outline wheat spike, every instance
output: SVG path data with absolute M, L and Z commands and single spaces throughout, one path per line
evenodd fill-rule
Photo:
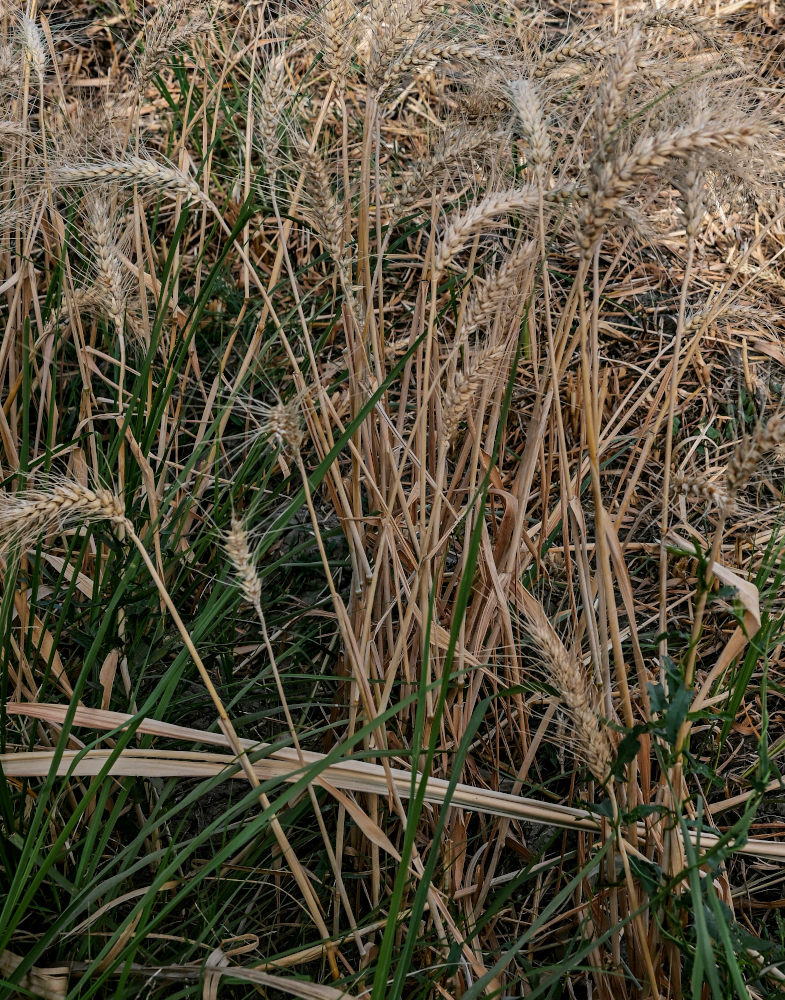
M 88 213 L 88 222 L 95 240 L 95 254 L 101 288 L 100 296 L 106 304 L 108 313 L 119 336 L 123 334 L 127 304 L 118 249 L 111 222 L 111 212 L 108 201 L 98 195 L 91 200 Z
M 324 49 L 326 62 L 330 69 L 336 88 L 340 91 L 345 88 L 352 55 L 350 35 L 351 26 L 356 13 L 351 0 L 327 0 L 321 10 L 324 32 Z
M 194 0 L 174 0 L 160 4 L 145 26 L 144 52 L 138 68 L 137 77 L 137 89 L 140 94 L 144 93 L 158 70 L 164 63 L 176 47 L 181 46 L 200 33 L 209 24 L 210 19 L 205 5 Z
M 457 169 L 462 158 L 484 153 L 492 148 L 494 133 L 482 128 L 467 128 L 463 126 L 456 128 L 450 128 L 435 145 L 429 155 L 422 164 L 418 164 L 414 174 L 406 180 L 392 202 L 391 213 L 396 216 L 405 213 L 406 209 L 415 201 L 427 184 L 434 184 L 444 175 Z
M 566 62 L 586 58 L 590 56 L 601 56 L 609 54 L 615 50 L 615 42 L 604 35 L 591 35 L 582 39 L 574 40 L 564 43 L 543 56 L 539 61 L 534 71 L 534 77 L 540 77 L 546 75 L 552 68 Z
M 175 167 L 159 164 L 150 159 L 134 156 L 130 156 L 124 159 L 110 160 L 81 164 L 65 164 L 55 167 L 51 173 L 55 182 L 66 185 L 91 183 L 98 184 L 124 183 L 152 186 L 159 190 L 181 195 L 187 198 L 205 202 L 205 197 L 198 183 Z
M 507 91 L 516 113 L 521 129 L 529 147 L 529 161 L 538 177 L 542 177 L 551 156 L 551 144 L 539 95 L 531 81 L 523 78 L 507 83 Z
M 487 323 L 502 310 L 515 307 L 520 302 L 523 291 L 518 286 L 524 271 L 531 266 L 536 257 L 536 247 L 533 241 L 526 241 L 515 253 L 509 256 L 499 268 L 481 282 L 476 283 L 476 290 L 467 305 L 463 323 L 461 329 L 464 334 L 470 333 Z
M 39 83 L 43 83 L 47 60 L 47 51 L 41 30 L 35 20 L 25 13 L 20 18 L 20 32 L 22 43 L 22 48 L 26 60 Z
M 374 7 L 373 15 L 368 34 L 372 46 L 370 54 L 367 74 L 370 84 L 378 88 L 384 86 L 385 75 L 399 59 L 402 51 L 411 44 L 429 17 L 444 5 L 436 0 L 387 0 Z
M 761 461 L 785 441 L 785 413 L 778 413 L 765 424 L 759 424 L 751 435 L 744 436 L 736 447 L 727 467 L 726 474 L 726 483 L 729 496 L 732 500 L 749 481 Z
M 279 144 L 279 128 L 281 121 L 287 82 L 285 60 L 282 52 L 278 52 L 269 59 L 259 97 L 256 103 L 256 129 L 268 174 L 273 174 L 277 163 Z
M 511 189 L 490 194 L 448 223 L 434 258 L 434 272 L 437 277 L 442 275 L 470 237 L 489 224 L 500 225 L 499 217 L 517 213 L 536 210 L 539 203 L 539 195 L 536 187 L 531 185 L 523 188 Z
M 581 247 L 585 254 L 589 252 L 622 198 L 640 177 L 664 166 L 671 160 L 685 157 L 695 153 L 708 153 L 750 146 L 761 136 L 764 127 L 756 121 L 717 122 L 709 120 L 698 120 L 672 132 L 645 136 L 636 142 L 630 151 L 602 164 L 598 169 L 590 196 L 582 217 Z
M 0 548 L 17 547 L 23 548 L 35 541 L 37 537 L 52 530 L 63 530 L 67 525 L 105 520 L 117 525 L 126 525 L 125 509 L 122 499 L 110 491 L 102 488 L 94 490 L 72 481 L 62 479 L 42 488 L 33 488 L 14 493 L 6 492 L 0 493 Z
M 729 503 L 729 496 L 726 488 L 709 480 L 704 476 L 688 476 L 680 473 L 673 477 L 672 486 L 672 496 L 683 496 L 686 500 L 713 503 L 721 510 L 727 510 Z
M 485 348 L 479 352 L 473 361 L 463 372 L 458 372 L 453 378 L 449 389 L 445 394 L 443 404 L 443 422 L 444 438 L 448 445 L 452 443 L 460 424 L 477 392 L 488 379 L 497 375 L 507 354 L 507 343 Z
M 246 531 L 241 520 L 232 516 L 230 530 L 224 535 L 224 544 L 227 553 L 238 577 L 243 595 L 247 602 L 255 608 L 260 607 L 262 590 L 261 583 L 255 567 L 255 562 L 251 552 Z
M 451 64 L 462 62 L 476 65 L 491 64 L 498 60 L 497 54 L 485 46 L 474 43 L 429 41 L 420 44 L 416 44 L 403 51 L 397 59 L 391 62 L 381 79 L 378 89 L 380 93 L 386 91 L 405 74 L 416 69 L 424 70 L 442 63 Z
M 303 168 L 306 175 L 307 188 L 311 198 L 310 213 L 319 237 L 335 262 L 341 262 L 343 255 L 343 213 L 332 188 L 325 164 L 320 155 L 303 143 L 299 146 L 299 154 L 303 161 Z
M 591 773 L 603 784 L 610 776 L 613 759 L 612 746 L 606 729 L 601 722 L 596 698 L 586 674 L 575 656 L 567 650 L 543 612 L 530 609 L 528 617 L 528 630 L 537 648 L 542 662 L 548 672 L 551 682 L 564 704 L 570 717 L 580 750 Z
M 605 145 L 619 120 L 625 103 L 625 97 L 637 71 L 638 57 L 641 40 L 641 31 L 636 25 L 632 30 L 620 39 L 611 66 L 610 71 L 599 92 L 596 107 L 597 137 L 597 146 L 601 147 Z

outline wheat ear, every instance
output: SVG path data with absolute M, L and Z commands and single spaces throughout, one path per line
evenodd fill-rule
M 62 164 L 52 169 L 52 177 L 55 182 L 68 185 L 90 183 L 110 184 L 115 183 L 138 184 L 152 187 L 198 201 L 212 207 L 197 182 L 175 167 L 157 163 L 150 159 L 136 156 L 130 156 L 124 159 L 90 162 L 82 164 Z
M 519 287 L 521 278 L 525 270 L 537 259 L 537 249 L 533 241 L 526 241 L 516 252 L 512 254 L 488 277 L 476 284 L 476 290 L 467 305 L 461 331 L 465 334 L 471 333 L 487 323 L 502 310 L 515 307 L 520 301 L 524 290 Z
M 584 38 L 567 42 L 547 53 L 541 58 L 534 70 L 534 77 L 540 77 L 546 75 L 548 71 L 564 62 L 587 58 L 607 55 L 615 50 L 615 42 L 604 35 L 593 35 Z
M 618 123 L 624 107 L 626 95 L 637 71 L 638 55 L 641 42 L 641 30 L 636 26 L 620 39 L 608 76 L 600 89 L 596 106 L 597 142 L 598 147 L 604 146 Z
M 522 188 L 512 189 L 491 194 L 448 223 L 434 257 L 434 275 L 438 278 L 443 274 L 470 237 L 488 225 L 503 225 L 503 220 L 499 218 L 510 214 L 537 210 L 540 200 L 537 188 L 533 184 Z
M 703 120 L 695 122 L 669 133 L 661 133 L 642 137 L 628 153 L 603 163 L 598 170 L 588 202 L 583 215 L 580 242 L 584 254 L 589 252 L 622 198 L 639 178 L 666 165 L 671 160 L 685 157 L 695 153 L 707 153 L 751 146 L 765 130 L 759 122 L 736 121 L 727 123 Z
M 551 156 L 551 146 L 542 106 L 537 89 L 529 80 L 522 78 L 508 83 L 506 89 L 517 116 L 520 126 L 529 148 L 529 162 L 538 177 L 542 178 Z
M 32 17 L 25 13 L 20 17 L 20 34 L 24 56 L 39 84 L 43 83 L 47 60 L 47 50 L 40 27 Z
M 443 425 L 444 439 L 449 446 L 452 442 L 463 419 L 476 393 L 488 379 L 497 376 L 508 352 L 507 343 L 485 348 L 479 352 L 469 367 L 455 375 L 449 390 L 445 393 L 443 403 Z
M 41 535 L 54 530 L 60 531 L 75 524 L 105 520 L 117 525 L 124 525 L 126 521 L 123 500 L 110 491 L 102 488 L 91 489 L 73 481 L 54 479 L 45 487 L 0 493 L 0 548 L 24 548 L 30 545 Z
M 265 74 L 256 106 L 256 130 L 268 174 L 272 174 L 277 166 L 279 142 L 279 133 L 287 81 L 285 59 L 282 52 L 278 52 L 270 58 L 266 65 Z
M 528 611 L 528 630 L 538 650 L 539 656 L 549 675 L 552 684 L 568 711 L 583 758 L 590 771 L 602 784 L 610 777 L 613 759 L 612 746 L 606 729 L 601 721 L 597 705 L 597 699 L 584 670 L 574 655 L 566 648 L 546 617 L 544 611 L 535 611 L 533 607 Z
M 110 208 L 107 200 L 99 196 L 91 199 L 88 214 L 88 222 L 95 240 L 95 258 L 103 293 L 100 298 L 105 301 L 108 313 L 118 335 L 123 336 L 126 308 L 126 295 L 123 285 L 121 264 L 117 244 L 112 225 Z
M 732 500 L 747 483 L 764 457 L 773 451 L 785 441 L 785 413 L 778 413 L 765 424 L 759 424 L 751 435 L 745 436 L 737 445 L 727 467 L 726 476 L 726 488 L 729 496 Z

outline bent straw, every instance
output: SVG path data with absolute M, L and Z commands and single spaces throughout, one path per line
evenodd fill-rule
M 458 783 L 449 801 L 450 807 L 566 829 L 603 833 L 604 820 L 585 810 Z M 234 760 L 225 754 L 182 751 L 126 749 L 111 763 L 108 773 L 114 776 L 160 776 L 210 778 L 232 768 Z M 325 765 L 326 755 L 301 749 L 302 758 L 307 766 L 322 767 L 312 781 L 316 785 L 385 796 L 389 792 L 388 777 L 402 798 L 408 799 L 411 792 L 411 773 L 401 769 L 385 769 L 380 765 L 358 760 L 347 760 Z M 224 735 L 147 719 L 137 720 L 129 714 L 77 707 L 72 724 L 95 729 L 113 730 L 134 722 L 139 733 L 224 747 L 230 747 Z M 276 779 L 294 783 L 304 775 L 298 753 L 292 748 L 271 748 L 269 744 L 242 739 L 244 750 L 269 751 L 269 756 L 254 763 L 253 768 L 260 781 Z M 6 776 L 41 777 L 49 774 L 54 755 L 53 750 L 0 754 L 0 766 Z M 65 751 L 58 765 L 57 776 L 93 776 L 101 772 L 116 751 L 111 750 Z M 63 724 L 68 706 L 12 702 L 6 707 L 9 714 L 23 715 L 56 724 Z M 734 852 L 785 863 L 785 843 L 748 839 L 745 843 L 734 847 Z M 426 779 L 425 800 L 431 804 L 444 805 L 450 784 L 447 780 L 430 777 Z M 706 849 L 714 847 L 721 838 L 718 834 L 703 830 L 689 830 L 691 842 Z M 640 836 L 646 833 L 645 824 L 638 822 Z

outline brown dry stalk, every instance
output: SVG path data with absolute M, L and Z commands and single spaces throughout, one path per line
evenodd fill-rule
M 606 782 L 611 772 L 613 753 L 608 733 L 601 720 L 598 708 L 598 700 L 587 676 L 574 654 L 568 651 L 548 621 L 544 611 L 535 608 L 532 601 L 532 606 L 527 608 L 527 627 L 555 688 L 568 711 L 581 752 L 587 765 L 594 776 L 602 783 Z
M 504 224 L 500 217 L 523 212 L 532 212 L 537 210 L 540 198 L 537 188 L 533 185 L 488 194 L 484 199 L 450 221 L 445 229 L 442 239 L 436 251 L 433 268 L 435 277 L 440 277 L 450 265 L 452 261 L 471 237 L 487 226 Z

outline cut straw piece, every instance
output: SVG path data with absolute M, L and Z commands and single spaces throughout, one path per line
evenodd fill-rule
M 161 751 L 129 749 L 121 753 L 108 749 L 83 752 L 78 762 L 79 751 L 66 751 L 58 764 L 57 775 L 91 776 L 99 773 L 114 756 L 108 773 L 115 776 L 156 776 L 209 778 L 237 767 L 229 755 L 189 751 Z M 558 828 L 608 834 L 603 819 L 585 810 L 458 783 L 449 801 L 450 807 Z M 302 750 L 302 758 L 307 766 L 320 769 L 312 778 L 315 785 L 384 796 L 389 793 L 388 778 L 402 799 L 409 799 L 411 790 L 411 774 L 407 771 L 383 767 L 366 761 L 348 760 L 326 765 L 326 755 Z M 227 747 L 229 742 L 223 735 L 147 719 L 137 720 L 128 714 L 77 707 L 72 724 L 95 729 L 111 730 L 124 727 L 133 722 L 138 733 Z M 296 782 L 304 776 L 297 751 L 291 748 L 271 749 L 269 744 L 242 740 L 243 747 L 249 751 L 268 752 L 268 756 L 252 765 L 260 781 L 274 779 Z M 8 777 L 42 777 L 49 774 L 54 760 L 54 750 L 0 754 L 0 766 Z M 23 715 L 62 725 L 69 710 L 67 706 L 12 702 L 7 705 L 8 714 Z M 750 839 L 735 848 L 735 852 L 781 863 L 785 862 L 785 843 Z M 431 804 L 444 805 L 449 787 L 448 780 L 430 777 L 426 782 L 425 800 Z M 690 841 L 710 850 L 720 839 L 719 835 L 706 831 L 690 831 Z M 646 836 L 645 824 L 638 823 L 640 837 Z

